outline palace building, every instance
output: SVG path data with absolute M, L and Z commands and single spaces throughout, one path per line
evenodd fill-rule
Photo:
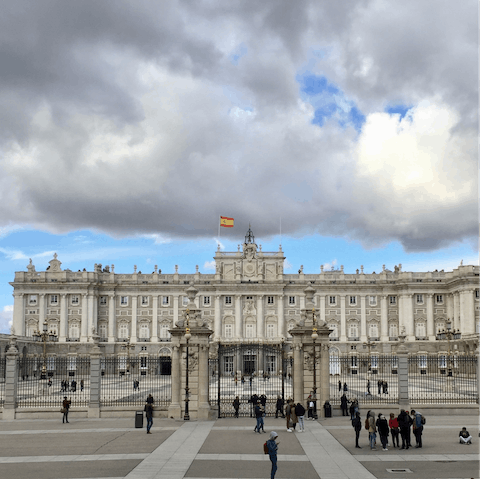
M 289 330 L 301 322 L 305 309 L 305 289 L 310 286 L 314 289 L 315 314 L 318 321 L 324 321 L 330 330 L 330 348 L 342 354 L 376 341 L 377 350 L 387 353 L 393 350 L 402 336 L 411 352 L 436 352 L 437 332 L 449 328 L 461 331 L 462 345 L 458 347 L 474 349 L 478 343 L 479 323 L 479 266 L 460 264 L 453 272 L 405 272 L 399 264 L 392 272 L 384 267 L 381 272 L 368 274 L 361 269 L 352 274 L 344 272 L 344 268 L 327 270 L 322 267 L 319 274 L 305 274 L 302 266 L 297 274 L 284 274 L 285 257 L 281 247 L 275 252 L 264 252 L 249 229 L 242 245 L 234 252 L 216 251 L 214 258 L 216 268 L 214 274 L 201 274 L 198 267 L 192 274 L 179 274 L 177 266 L 173 274 L 162 273 L 156 266 L 150 275 L 134 270 L 133 274 L 116 274 L 113 266 L 96 264 L 93 271 L 74 271 L 63 269 L 56 253 L 45 271 L 37 271 L 31 261 L 26 271 L 16 272 L 12 285 L 14 289 L 14 311 L 12 333 L 22 337 L 31 337 L 47 323 L 49 331 L 54 331 L 58 337 L 58 346 L 70 351 L 85 352 L 97 337 L 106 354 L 115 354 L 126 342 L 137 351 L 151 356 L 169 352 L 170 331 L 182 317 L 188 302 L 186 290 L 193 286 L 196 290 L 195 303 L 212 332 L 211 341 L 226 343 L 288 344 L 291 339 Z

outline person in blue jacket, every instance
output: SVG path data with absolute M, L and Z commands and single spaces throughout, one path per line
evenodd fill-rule
M 270 437 L 267 443 L 269 457 L 272 464 L 271 475 L 271 479 L 275 479 L 275 474 L 277 470 L 277 457 L 278 443 L 275 441 L 278 436 L 276 432 L 272 431 L 270 434 Z

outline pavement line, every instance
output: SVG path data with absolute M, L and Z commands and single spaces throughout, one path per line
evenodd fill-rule
M 107 428 L 85 429 L 69 429 L 47 430 L 30 430 L 4 431 L 0 431 L 0 436 L 5 435 L 24 435 L 47 434 L 67 434 L 72 433 L 76 434 L 83 433 L 89 433 L 122 432 L 134 432 L 145 433 L 145 428 L 136 428 L 131 427 L 127 428 Z M 177 430 L 180 426 L 175 427 L 160 427 L 154 428 L 157 432 L 164 431 L 173 431 Z
M 387 454 L 383 455 L 357 455 L 351 456 L 360 462 L 370 462 L 374 461 L 383 462 L 416 462 L 420 461 L 424 462 L 435 461 L 453 461 L 457 462 L 462 461 L 478 461 L 479 457 L 478 454 L 432 454 L 412 455 L 408 454 L 404 455 L 398 455 Z
M 264 454 L 197 454 L 194 460 L 215 460 L 242 461 L 270 461 L 269 456 Z M 308 462 L 309 460 L 306 455 L 287 455 L 277 454 L 277 461 L 300 462 Z
M 308 423 L 306 431 L 300 434 L 296 434 L 297 439 L 303 448 L 310 462 L 321 479 L 375 479 L 375 476 L 372 474 L 347 451 L 323 426 L 316 422 Z
M 183 479 L 211 430 L 214 424 L 214 421 L 200 421 L 198 422 L 187 422 L 178 429 L 143 461 L 128 474 L 124 479 L 154 479 L 158 478 Z
M 142 460 L 150 455 L 147 453 L 134 453 L 130 454 L 109 454 L 87 455 L 69 455 L 47 456 L 27 456 L 5 457 L 0 457 L 0 464 L 15 463 L 32 463 L 55 462 L 74 462 L 89 461 L 112 460 L 116 461 L 121 460 Z

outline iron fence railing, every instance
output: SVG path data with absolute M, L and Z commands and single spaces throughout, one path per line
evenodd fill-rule
M 473 404 L 478 403 L 477 358 L 469 356 L 437 355 L 417 355 L 408 359 L 408 381 L 410 402 L 424 404 Z
M 128 359 L 118 357 L 101 359 L 101 373 L 100 406 L 140 406 L 144 404 L 148 395 L 152 394 L 155 406 L 168 406 L 171 401 L 171 359 L 167 357 L 137 357 Z
M 349 401 L 358 400 L 360 404 L 387 403 L 394 403 L 398 401 L 398 358 L 390 355 L 363 355 L 358 354 L 346 356 L 330 356 L 330 404 L 335 405 L 341 404 L 341 396 L 345 393 Z
M 71 400 L 71 406 L 88 406 L 90 394 L 90 357 L 72 357 L 47 357 L 45 361 L 41 358 L 18 358 L 17 363 L 18 380 L 17 385 L 17 407 L 60 407 L 65 396 Z M 42 377 L 42 369 L 45 364 L 46 376 Z
M 5 399 L 5 388 L 6 366 L 6 357 L 4 356 L 5 357 L 0 357 L 0 408 L 3 408 Z

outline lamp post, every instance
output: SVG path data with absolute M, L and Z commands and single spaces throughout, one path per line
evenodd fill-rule
M 47 379 L 46 358 L 46 348 L 47 342 L 54 342 L 58 340 L 57 334 L 53 331 L 48 332 L 48 325 L 46 321 L 44 321 L 43 326 L 43 332 L 35 331 L 33 334 L 34 341 L 43 343 L 43 356 L 42 354 L 43 360 L 42 369 L 40 379 L 45 380 Z
M 371 341 L 369 338 L 366 343 L 365 341 L 363 344 L 363 348 L 365 349 L 368 348 L 368 372 L 371 372 L 371 349 L 373 349 L 377 346 L 376 345 L 375 341 Z
M 313 341 L 313 394 L 314 408 L 313 413 L 314 419 L 318 419 L 317 408 L 317 398 L 316 391 L 317 393 L 316 378 L 316 340 L 318 337 L 316 322 L 315 312 L 315 308 L 312 308 L 313 319 L 313 323 L 312 334 L 311 336 Z
M 185 331 L 186 349 L 186 371 L 185 394 L 185 409 L 184 420 L 190 420 L 189 411 L 189 340 L 191 336 L 189 325 L 189 308 L 186 311 L 186 327 Z
M 447 357 L 447 373 L 446 392 L 453 392 L 454 387 L 453 380 L 453 372 L 452 363 L 450 342 L 451 340 L 460 339 L 461 335 L 460 330 L 452 329 L 452 324 L 450 319 L 448 319 L 446 325 L 446 329 L 440 330 L 437 334 L 437 339 L 442 340 L 447 340 L 447 346 L 448 350 Z
M 126 370 L 127 376 L 130 372 L 130 365 L 131 367 L 130 360 L 130 352 L 131 348 L 135 348 L 135 345 L 130 343 L 130 337 L 129 337 L 126 342 L 126 343 L 122 345 L 122 349 L 127 351 L 127 361 Z

